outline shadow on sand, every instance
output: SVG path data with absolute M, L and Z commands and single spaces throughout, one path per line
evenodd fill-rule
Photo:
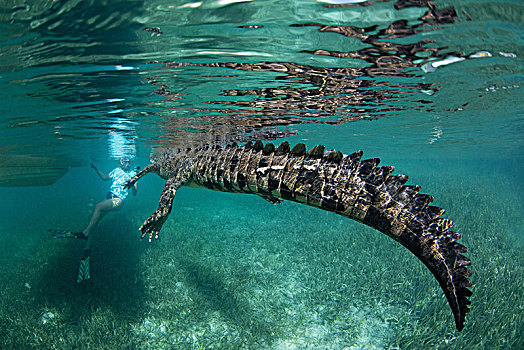
M 39 276 L 35 278 L 33 288 L 37 290 L 35 304 L 42 307 L 63 310 L 71 325 L 80 325 L 85 320 L 89 319 L 96 310 L 108 310 L 117 317 L 119 321 L 130 322 L 135 321 L 141 317 L 144 309 L 144 285 L 140 275 L 140 258 L 144 250 L 144 244 L 135 236 L 136 228 L 122 213 L 115 213 L 103 221 L 94 231 L 93 243 L 91 257 L 91 279 L 80 283 L 76 282 L 78 268 L 84 244 L 73 239 L 65 243 L 60 243 L 60 247 L 47 255 L 44 264 L 41 268 Z

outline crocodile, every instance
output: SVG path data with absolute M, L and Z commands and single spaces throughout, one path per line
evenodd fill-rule
M 446 296 L 452 311 L 458 331 L 463 329 L 466 314 L 469 309 L 472 282 L 468 278 L 471 274 L 471 261 L 463 255 L 468 249 L 457 241 L 462 235 L 449 229 L 454 225 L 451 220 L 440 217 L 446 210 L 429 204 L 433 201 L 432 195 L 420 194 L 420 186 L 405 184 L 409 176 L 393 174 L 394 166 L 378 166 L 380 158 L 360 159 L 364 153 L 360 150 L 348 155 L 336 150 L 326 150 L 323 145 L 318 145 L 307 151 L 304 143 L 298 143 L 292 149 L 286 140 L 277 147 L 271 143 L 263 143 L 259 140 L 254 143 L 207 146 L 183 149 L 167 148 L 157 152 L 152 158 L 151 163 L 127 182 L 125 186 L 129 188 L 145 175 L 152 172 L 167 180 L 160 197 L 158 209 L 140 226 L 141 237 L 158 238 L 159 232 L 171 211 L 176 191 L 182 186 L 202 188 L 225 192 L 255 194 L 274 204 L 288 200 L 312 206 L 344 216 L 374 228 L 399 242 L 421 260 L 437 279 Z

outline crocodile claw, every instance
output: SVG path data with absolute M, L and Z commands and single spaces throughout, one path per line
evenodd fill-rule
M 132 178 L 126 182 L 123 187 L 123 188 L 127 190 L 128 189 L 129 189 L 135 184 L 137 180 L 134 180 L 134 178 Z
M 167 218 L 167 215 L 163 214 L 160 210 L 157 210 L 145 221 L 139 229 L 141 232 L 141 240 L 148 234 L 148 241 L 151 242 L 153 238 L 158 239 L 159 232 L 161 229 Z

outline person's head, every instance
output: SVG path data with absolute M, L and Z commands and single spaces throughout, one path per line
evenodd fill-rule
M 131 159 L 128 157 L 123 157 L 121 158 L 120 159 L 120 166 L 124 171 L 128 171 L 130 169 L 131 163 Z

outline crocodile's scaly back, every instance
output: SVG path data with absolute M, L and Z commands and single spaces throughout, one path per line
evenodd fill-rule
M 154 171 L 167 180 L 158 209 L 141 227 L 143 235 L 156 236 L 171 209 L 172 199 L 177 188 L 183 185 L 197 186 L 219 191 L 257 194 L 271 203 L 289 200 L 327 210 L 361 222 L 382 232 L 404 245 L 426 265 L 436 278 L 444 291 L 453 312 L 458 330 L 462 330 L 469 303 L 468 297 L 472 294 L 468 288 L 473 284 L 466 278 L 472 274 L 468 267 L 472 262 L 462 254 L 468 250 L 456 241 L 461 235 L 450 230 L 454 222 L 440 217 L 444 213 L 443 209 L 429 205 L 433 200 L 432 196 L 418 193 L 421 186 L 405 185 L 408 177 L 404 175 L 393 175 L 394 166 L 378 166 L 379 158 L 361 160 L 362 150 L 346 156 L 338 151 L 325 151 L 324 146 L 318 145 L 307 152 L 304 143 L 291 148 L 287 141 L 275 148 L 274 144 L 257 141 L 243 146 L 209 147 L 185 150 L 166 150 L 160 154 L 156 162 L 145 169 L 129 182 L 129 187 L 148 171 Z

